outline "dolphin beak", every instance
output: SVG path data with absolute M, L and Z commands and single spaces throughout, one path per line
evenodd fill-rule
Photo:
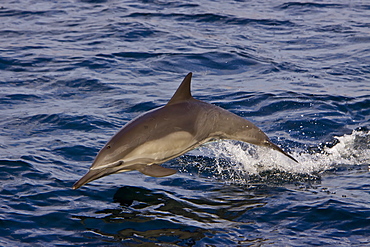
M 78 189 L 79 188 L 87 183 L 91 182 L 92 181 L 107 175 L 111 174 L 112 173 L 107 173 L 107 171 L 103 169 L 98 169 L 100 170 L 90 170 L 79 180 L 74 184 L 72 188 L 74 189 Z
M 86 184 L 92 181 L 111 174 L 118 173 L 120 170 L 120 166 L 123 162 L 124 161 L 119 161 L 114 163 L 113 163 L 106 166 L 100 169 L 91 169 L 80 179 L 73 185 L 72 189 L 77 189 Z

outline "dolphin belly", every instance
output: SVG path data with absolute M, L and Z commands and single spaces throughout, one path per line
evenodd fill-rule
M 177 156 L 182 153 L 190 147 L 192 147 L 199 142 L 189 132 L 183 131 L 176 131 L 165 136 L 154 140 L 148 141 L 140 145 L 133 150 L 125 156 L 124 161 L 130 163 L 131 163 L 139 157 L 143 159 L 153 160 L 153 163 L 163 163 L 171 157 Z

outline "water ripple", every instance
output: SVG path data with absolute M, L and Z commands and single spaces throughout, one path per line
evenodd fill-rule
M 225 2 L 203 0 L 197 3 L 176 1 L 126 1 L 80 0 L 72 3 L 65 1 L 17 2 L 5 1 L 0 4 L 0 72 L 0 148 L 2 156 L 0 163 L 1 200 L 0 217 L 0 245 L 9 246 L 51 245 L 74 246 L 128 245 L 215 246 L 323 245 L 344 246 L 365 246 L 369 241 L 370 223 L 368 203 L 369 189 L 370 138 L 369 37 L 369 5 L 365 3 L 339 1 L 334 3 L 274 1 L 247 2 L 243 1 Z M 299 164 L 291 162 L 277 152 L 233 141 L 211 143 L 163 165 L 180 170 L 176 175 L 164 178 L 151 178 L 135 172 L 113 175 L 97 180 L 78 190 L 72 190 L 71 186 L 89 167 L 98 151 L 111 136 L 130 120 L 142 113 L 165 104 L 172 95 L 185 74 L 194 71 L 192 90 L 196 98 L 218 105 L 255 123 L 277 144 L 299 160 Z

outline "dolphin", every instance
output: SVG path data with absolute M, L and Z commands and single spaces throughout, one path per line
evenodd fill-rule
M 176 170 L 160 166 L 160 164 L 179 156 L 208 142 L 221 139 L 231 139 L 271 148 L 280 152 L 296 162 L 299 162 L 270 141 L 266 134 L 251 122 L 219 107 L 193 98 L 190 89 L 192 73 L 189 73 L 184 79 L 175 93 L 166 105 L 147 112 L 130 121 L 117 133 L 111 138 L 99 152 L 89 170 L 84 176 L 73 185 L 74 190 L 96 179 L 112 174 L 135 170 L 147 175 L 155 177 L 162 177 L 174 174 Z

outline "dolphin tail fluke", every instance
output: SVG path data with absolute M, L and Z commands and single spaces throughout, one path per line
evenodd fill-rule
M 269 141 L 268 141 L 264 144 L 267 144 L 264 146 L 267 146 L 271 148 L 280 152 L 291 159 L 297 163 L 300 163 L 297 160 L 290 155 L 288 154 L 280 148 L 280 147 Z

